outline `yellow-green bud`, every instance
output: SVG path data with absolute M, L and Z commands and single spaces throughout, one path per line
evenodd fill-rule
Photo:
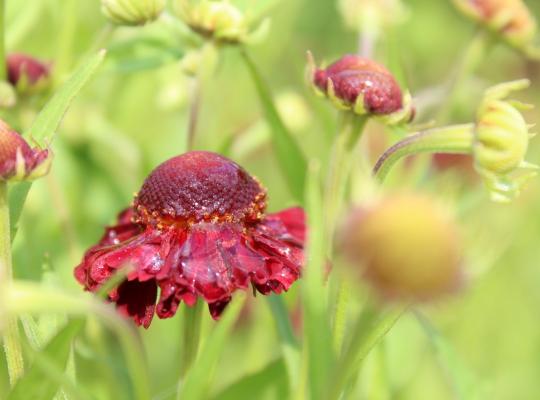
M 505 99 L 511 91 L 522 89 L 530 85 L 526 79 L 497 85 L 487 91 L 478 112 L 475 134 L 475 141 L 473 150 L 476 168 L 483 177 L 486 184 L 491 193 L 494 200 L 507 201 L 518 194 L 524 182 L 534 174 L 537 167 L 525 161 L 529 139 L 528 125 L 520 111 L 530 107 L 522 103 Z
M 261 23 L 257 26 L 253 27 L 253 21 L 249 20 L 241 10 L 226 0 L 217 1 L 203 0 L 176 0 L 175 5 L 175 11 L 184 22 L 195 32 L 206 38 L 214 39 L 218 42 L 227 43 L 237 43 L 253 41 L 263 34 L 267 27 L 266 20 Z
M 365 32 L 370 32 L 375 35 L 382 29 L 401 23 L 406 19 L 407 11 L 401 0 L 339 0 L 339 10 L 348 27 L 357 31 L 361 30 Z
M 102 11 L 111 22 L 120 25 L 143 25 L 148 22 L 154 21 L 161 14 L 165 7 L 166 0 L 101 0 Z
M 448 212 L 438 205 L 428 196 L 411 193 L 401 193 L 382 199 L 370 206 L 358 209 L 352 212 L 342 234 L 343 250 L 350 260 L 383 297 L 389 299 L 422 300 L 432 299 L 456 290 L 461 286 L 463 276 L 462 271 L 462 255 L 458 230 Z

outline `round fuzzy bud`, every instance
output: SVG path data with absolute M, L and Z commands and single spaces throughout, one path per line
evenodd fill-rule
M 239 165 L 226 158 L 214 153 L 201 151 L 193 151 L 173 158 L 160 165 L 148 176 L 136 198 L 135 205 L 140 220 L 144 222 L 154 222 L 167 224 L 176 223 L 192 223 L 202 221 L 217 222 L 221 221 L 234 222 L 254 221 L 260 219 L 265 208 L 266 191 L 255 178 L 251 176 Z
M 156 20 L 165 8 L 166 2 L 165 0 L 101 0 L 102 11 L 109 20 L 114 23 L 120 25 L 126 25 L 130 26 L 137 25 L 143 25 L 149 22 Z
M 537 27 L 536 22 L 527 7 L 522 0 L 453 0 L 456 4 L 464 13 L 498 33 L 511 44 L 517 47 L 526 47 L 530 45 L 536 33 Z
M 0 180 L 11 180 L 15 181 L 35 179 L 44 175 L 48 172 L 50 166 L 51 154 L 48 149 L 42 150 L 37 148 L 32 149 L 22 137 L 22 136 L 13 130 L 6 124 L 0 120 Z
M 460 286 L 462 279 L 462 266 L 461 251 L 457 229 L 449 215 L 435 204 L 431 198 L 416 194 L 398 194 L 384 199 L 369 207 L 355 210 L 350 216 L 342 235 L 343 250 L 351 261 L 360 267 L 366 279 L 386 298 L 426 300 L 454 291 Z
M 8 80 L 19 92 L 23 92 L 40 88 L 46 86 L 49 81 L 50 71 L 50 66 L 26 54 L 15 53 L 8 55 L 6 62 L 7 66 L 7 76 Z

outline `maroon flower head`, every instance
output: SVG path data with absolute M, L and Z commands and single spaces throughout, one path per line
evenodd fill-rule
M 382 115 L 391 114 L 403 108 L 403 97 L 402 92 L 396 80 L 387 69 L 371 60 L 354 55 L 346 55 L 325 69 L 316 69 L 313 76 L 313 81 L 317 88 L 329 96 L 330 92 L 329 83 L 333 86 L 334 96 L 349 106 L 353 106 L 359 97 L 363 95 L 363 106 L 367 113 Z
M 50 67 L 47 65 L 28 55 L 17 53 L 8 55 L 7 60 L 7 67 L 8 81 L 14 86 L 18 86 L 23 81 L 30 86 L 36 85 L 40 81 L 45 80 L 49 77 Z
M 49 168 L 51 155 L 48 149 L 31 148 L 21 135 L 12 129 L 0 119 L 0 180 L 21 180 L 37 178 L 47 173 Z
M 231 160 L 210 152 L 190 152 L 164 162 L 149 175 L 135 199 L 134 206 L 121 213 L 115 226 L 107 228 L 100 242 L 87 251 L 82 262 L 75 270 L 76 279 L 88 290 L 95 291 L 120 268 L 127 266 L 132 268 L 125 281 L 108 295 L 122 313 L 133 318 L 138 325 L 149 326 L 155 312 L 161 319 L 174 316 L 181 300 L 191 307 L 200 296 L 208 303 L 212 317 L 217 318 L 231 299 L 233 291 L 246 288 L 251 285 L 262 294 L 287 290 L 299 276 L 303 260 L 303 248 L 305 232 L 304 214 L 301 208 L 293 208 L 265 216 L 266 192 L 259 182 Z

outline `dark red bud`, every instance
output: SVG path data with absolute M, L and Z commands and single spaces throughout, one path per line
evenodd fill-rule
M 368 113 L 377 114 L 389 114 L 400 110 L 403 105 L 403 99 L 402 92 L 397 82 L 390 72 L 383 66 L 371 60 L 354 55 L 346 55 L 326 68 L 316 70 L 313 77 L 314 83 L 319 89 L 328 94 L 328 80 L 332 81 L 336 97 L 352 106 L 360 95 L 364 95 L 364 108 Z
M 8 80 L 13 86 L 17 86 L 17 85 L 23 77 L 26 77 L 28 83 L 31 85 L 37 84 L 40 80 L 48 78 L 50 71 L 50 67 L 47 65 L 28 55 L 17 53 L 11 54 L 7 57 L 7 68 Z

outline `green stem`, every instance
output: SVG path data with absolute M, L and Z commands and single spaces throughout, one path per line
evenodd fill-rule
M 0 290 L 3 294 L 5 288 L 10 286 L 13 279 L 10 231 L 9 206 L 7 192 L 7 182 L 3 181 L 0 184 L 0 284 L 2 287 Z M 5 324 L 3 341 L 6 357 L 9 377 L 12 388 L 16 382 L 24 373 L 24 363 L 17 322 L 16 317 L 8 316 Z
M 373 172 L 376 177 L 382 183 L 395 163 L 405 156 L 421 153 L 439 153 L 468 154 L 472 152 L 474 141 L 474 124 L 465 124 L 461 125 L 456 125 L 419 132 L 405 138 L 398 142 L 383 153 L 375 165 Z
M 325 220 L 325 225 L 329 241 L 329 249 L 332 249 L 332 240 L 339 215 L 345 201 L 347 183 L 352 162 L 353 152 L 367 122 L 367 117 L 363 116 L 359 116 L 351 112 L 343 112 L 341 115 L 340 130 L 335 140 L 332 152 L 328 176 L 325 189 L 324 202 L 326 211 Z
M 466 81 L 478 68 L 491 48 L 494 42 L 491 34 L 484 29 L 480 28 L 473 38 L 466 47 L 458 67 L 448 85 L 445 102 L 441 108 L 437 118 L 438 123 L 445 123 L 451 117 L 460 94 L 460 91 Z
M 6 0 L 0 0 L 0 81 L 6 80 L 7 76 L 6 56 L 5 41 L 5 18 Z
M 343 341 L 345 332 L 347 317 L 347 306 L 350 295 L 350 286 L 348 282 L 338 277 L 340 280 L 338 284 L 339 285 L 338 290 L 337 297 L 334 308 L 334 316 L 332 328 L 332 333 L 334 349 L 338 355 L 341 351 L 343 346 Z
M 360 315 L 352 332 L 351 339 L 348 345 L 341 354 L 341 356 L 337 363 L 328 395 L 324 399 L 333 400 L 338 400 L 348 381 L 354 374 L 370 352 L 385 336 L 395 324 L 401 316 L 408 308 L 408 304 L 398 306 L 386 311 L 382 311 L 375 308 L 368 303 Z
M 182 353 L 182 358 L 180 374 L 180 380 L 182 381 L 193 363 L 196 359 L 199 347 L 203 309 L 204 302 L 200 300 L 192 307 L 183 307 L 183 333 L 181 355 Z

